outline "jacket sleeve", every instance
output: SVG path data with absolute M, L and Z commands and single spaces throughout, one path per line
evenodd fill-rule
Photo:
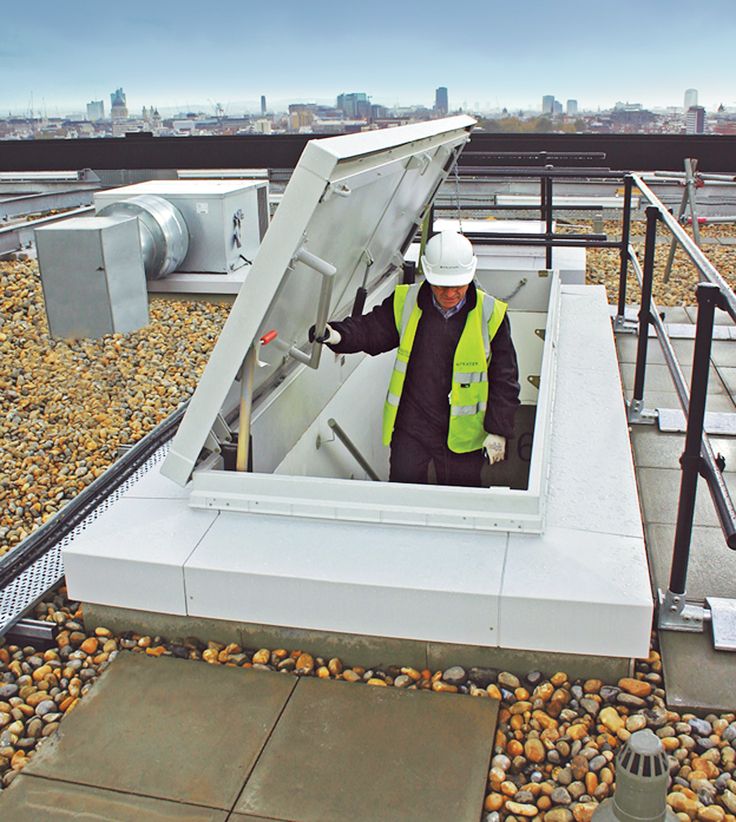
M 375 306 L 371 312 L 357 317 L 349 317 L 342 321 L 330 321 L 330 326 L 341 334 L 342 338 L 339 343 L 328 347 L 336 353 L 353 353 L 362 351 L 371 355 L 377 355 L 397 347 L 399 343 L 399 336 L 395 324 L 393 310 L 393 293 L 379 305 Z
M 491 344 L 491 359 L 488 370 L 489 392 L 488 404 L 483 428 L 488 432 L 508 438 L 514 437 L 514 421 L 516 410 L 520 403 L 519 398 L 520 388 L 517 358 L 511 335 L 508 313 L 504 318 Z

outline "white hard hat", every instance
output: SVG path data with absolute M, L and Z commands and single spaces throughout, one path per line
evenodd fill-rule
M 477 264 L 471 243 L 465 236 L 453 231 L 442 231 L 431 238 L 427 243 L 421 259 L 422 270 L 427 280 L 431 285 L 444 286 L 461 286 L 469 284 L 473 279 Z

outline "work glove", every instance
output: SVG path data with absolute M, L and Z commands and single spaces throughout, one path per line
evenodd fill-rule
M 309 341 L 322 344 L 326 343 L 330 345 L 335 345 L 339 343 L 342 338 L 340 333 L 334 329 L 328 324 L 326 324 L 324 334 L 318 337 L 315 335 L 315 327 L 313 324 L 309 330 Z
M 499 462 L 505 459 L 506 445 L 506 438 L 495 434 L 488 434 L 483 443 L 483 450 L 490 464 Z

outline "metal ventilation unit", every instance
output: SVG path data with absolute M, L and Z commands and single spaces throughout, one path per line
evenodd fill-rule
M 616 788 L 614 796 L 604 801 L 592 817 L 597 822 L 665 822 L 676 822 L 677 817 L 666 803 L 666 794 L 669 782 L 669 763 L 659 739 L 651 730 L 646 729 L 634 733 L 620 750 L 616 760 Z
M 98 337 L 108 333 L 133 331 L 148 323 L 147 291 L 209 295 L 236 295 L 255 258 L 269 223 L 267 180 L 163 180 L 112 189 L 95 195 L 96 217 L 72 220 L 35 230 L 49 328 L 53 336 L 64 338 Z
M 269 224 L 268 197 L 268 182 L 263 180 L 226 180 L 188 179 L 184 180 L 153 180 L 96 193 L 94 199 L 98 214 L 107 210 L 112 203 L 119 203 L 144 196 L 164 199 L 178 210 L 189 232 L 189 250 L 176 269 L 181 273 L 240 275 L 240 282 L 252 263 Z
M 179 268 L 189 249 L 190 237 L 186 222 L 178 208 L 168 201 L 160 197 L 152 195 L 140 195 L 129 199 L 111 203 L 98 211 L 98 216 L 125 216 L 138 218 L 140 242 L 146 277 L 149 281 L 163 278 Z

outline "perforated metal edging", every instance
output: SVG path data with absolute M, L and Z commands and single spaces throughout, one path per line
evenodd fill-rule
M 58 542 L 0 591 L 0 637 L 10 628 L 52 588 L 60 581 L 64 574 L 62 550 L 69 545 L 95 521 L 115 504 L 154 467 L 164 459 L 170 447 L 170 442 L 166 442 L 157 450 L 132 474 L 106 497 L 78 524 Z

